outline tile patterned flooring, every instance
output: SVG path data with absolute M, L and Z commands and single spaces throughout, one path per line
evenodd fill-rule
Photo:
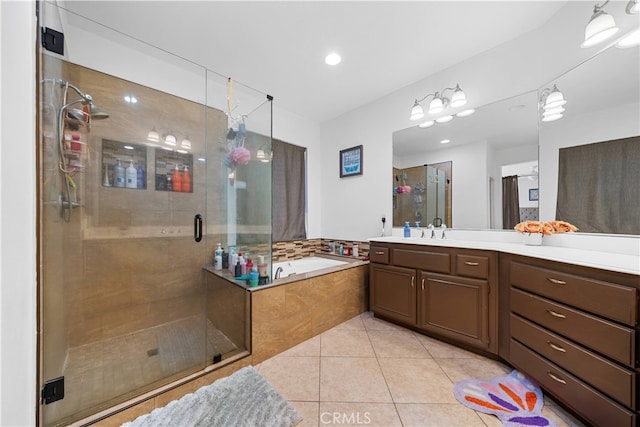
M 506 365 L 483 357 L 373 317 L 372 313 L 364 313 L 255 366 L 272 384 L 284 398 L 290 401 L 305 419 L 298 426 L 352 425 L 361 426 L 466 426 L 502 426 L 498 418 L 469 409 L 458 403 L 453 393 L 453 385 L 460 380 L 468 378 L 488 379 L 509 374 L 512 369 Z M 583 426 L 580 422 L 554 403 L 551 399 L 545 397 L 544 415 L 560 426 Z

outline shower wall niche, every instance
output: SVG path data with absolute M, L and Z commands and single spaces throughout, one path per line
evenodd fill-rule
M 238 117 L 231 117 L 221 107 L 226 104 L 227 79 L 207 70 L 145 46 L 146 51 L 189 76 L 184 85 L 199 87 L 193 100 L 77 64 L 43 51 L 40 57 L 39 144 L 39 250 L 40 328 L 39 383 L 44 388 L 49 380 L 64 378 L 64 398 L 40 405 L 39 416 L 42 426 L 67 425 L 208 368 L 215 362 L 249 353 L 246 290 L 235 285 L 207 281 L 202 268 L 211 264 L 216 244 L 235 245 L 245 236 L 270 259 L 270 201 L 262 203 L 258 225 L 244 222 L 254 217 L 235 218 L 236 206 L 246 206 L 247 194 L 270 194 L 270 164 L 256 160 L 257 138 L 250 136 L 243 143 L 251 154 L 247 163 L 229 166 L 224 162 L 230 151 L 227 136 L 240 122 L 250 129 L 272 121 L 262 93 L 246 95 Z M 188 172 L 192 182 L 188 191 L 169 191 L 161 178 L 172 174 L 177 165 L 180 173 Z M 115 187 L 114 169 L 119 162 L 124 168 L 131 166 L 139 173 L 136 187 Z M 270 129 L 261 128 L 260 147 L 270 148 Z M 243 187 L 231 184 L 228 175 L 233 172 L 242 177 Z M 90 116 L 93 103 L 100 108 L 104 121 Z M 176 145 L 165 144 L 163 137 L 170 133 L 178 136 Z M 158 142 L 149 139 L 151 129 L 160 133 Z M 124 95 L 135 95 L 137 103 L 125 102 Z M 90 103 L 79 94 L 91 95 Z M 154 76 L 152 68 L 142 75 Z M 188 136 L 189 146 L 180 143 Z M 236 89 L 239 98 L 244 89 Z M 67 82 L 79 91 L 70 90 Z

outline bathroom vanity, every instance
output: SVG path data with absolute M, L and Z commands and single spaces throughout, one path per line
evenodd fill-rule
M 638 426 L 640 419 L 639 414 L 638 377 L 640 370 L 638 358 L 640 259 L 637 254 L 615 254 L 565 247 L 540 246 L 528 247 L 516 241 L 504 241 L 494 235 L 488 241 L 437 240 L 416 238 L 384 237 L 371 239 L 370 266 L 370 309 L 377 316 L 467 348 L 499 357 L 536 381 L 545 391 L 593 425 Z M 638 244 L 638 239 L 631 238 L 631 245 Z

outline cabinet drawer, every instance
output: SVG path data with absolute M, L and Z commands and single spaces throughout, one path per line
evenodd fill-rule
M 439 252 L 423 250 L 419 251 L 402 249 L 393 249 L 392 256 L 392 260 L 393 264 L 398 266 L 414 268 L 440 273 L 450 273 L 451 266 L 450 259 L 450 254 L 447 252 Z
M 510 272 L 510 281 L 512 285 L 549 298 L 631 326 L 637 325 L 637 290 L 634 288 L 596 280 L 519 263 L 512 262 Z
M 389 248 L 376 246 L 371 246 L 369 254 L 370 260 L 372 262 L 384 264 L 389 264 Z
M 489 269 L 490 261 L 488 256 L 477 256 L 462 254 L 456 254 L 456 271 L 458 275 L 466 276 L 470 277 L 487 279 L 489 276 Z
M 517 289 L 511 288 L 511 307 L 512 311 L 546 328 L 616 360 L 630 367 L 635 367 L 635 331 L 630 329 L 551 301 Z
M 510 344 L 511 363 L 536 381 L 544 388 L 574 409 L 594 425 L 601 426 L 634 427 L 636 422 L 636 414 L 610 399 L 562 369 L 533 352 L 515 340 L 511 339 Z
M 635 373 L 625 369 L 559 336 L 512 313 L 510 323 L 512 337 L 525 345 L 583 380 L 619 402 L 632 409 L 636 409 L 635 388 Z

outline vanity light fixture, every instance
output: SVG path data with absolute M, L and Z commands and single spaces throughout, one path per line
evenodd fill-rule
M 640 45 L 640 27 L 630 32 L 623 37 L 614 45 L 618 48 L 627 48 L 634 47 Z
M 467 117 L 475 113 L 475 109 L 466 109 L 456 114 L 456 117 L 461 117 L 459 118 Z
M 445 116 L 440 117 L 435 120 L 438 123 L 446 123 L 454 119 L 452 115 L 447 115 Z
M 154 128 L 151 129 L 153 130 L 150 130 L 147 136 L 147 139 L 152 142 L 156 142 L 156 143 L 160 141 L 160 137 L 154 126 Z
M 164 139 L 164 143 L 171 146 L 176 146 L 177 141 L 175 136 L 171 133 L 170 133 L 166 135 Z
M 619 29 L 616 25 L 614 18 L 603 10 L 604 6 L 611 0 L 606 0 L 602 5 L 594 5 L 593 14 L 588 23 L 585 29 L 585 37 L 584 41 L 581 45 L 582 48 L 586 48 L 594 46 L 609 38 L 615 34 Z
M 427 128 L 432 126 L 436 123 L 435 122 L 434 120 L 428 120 L 430 121 L 426 121 L 419 124 L 418 127 L 423 128 Z
M 553 89 L 545 88 L 542 92 L 540 98 L 540 104 L 543 110 L 542 117 L 542 122 L 548 122 L 557 120 L 563 117 L 563 113 L 565 110 L 564 106 L 567 102 L 562 93 L 554 83 Z
M 640 12 L 640 0 L 630 0 L 627 5 L 625 10 L 627 14 L 639 14 Z
M 456 108 L 466 104 L 466 96 L 457 83 L 455 87 L 446 88 L 441 91 L 437 91 L 433 93 L 428 94 L 419 100 L 415 99 L 410 115 L 410 120 L 415 121 L 424 117 L 424 112 L 420 103 L 426 100 L 427 98 L 432 97 L 432 98 L 429 104 L 428 114 L 437 114 L 443 111 L 448 107 Z M 446 91 L 454 91 L 450 98 L 445 97 Z
M 188 136 L 186 136 L 181 142 L 181 147 L 186 150 L 191 150 L 192 146 L 191 142 L 188 138 Z

